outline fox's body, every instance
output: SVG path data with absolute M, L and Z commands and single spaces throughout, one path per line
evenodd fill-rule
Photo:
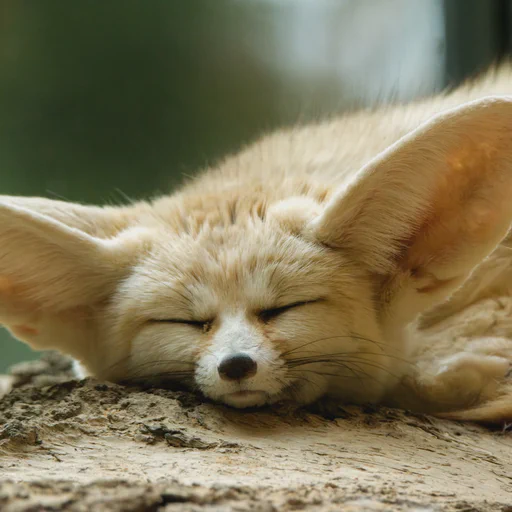
M 454 416 L 494 421 L 512 419 L 512 387 L 507 381 L 512 359 L 512 340 L 484 339 L 467 346 L 451 346 L 442 336 L 426 341 L 416 322 L 422 313 L 424 326 L 487 296 L 508 296 L 512 290 L 512 257 L 509 265 L 506 235 L 512 219 L 512 95 L 512 73 L 507 68 L 474 84 L 442 96 L 408 105 L 352 114 L 331 121 L 272 134 L 198 177 L 173 195 L 120 208 L 93 208 L 34 198 L 0 197 L 0 319 L 15 335 L 37 348 L 56 348 L 77 358 L 91 375 L 118 381 L 180 381 L 214 399 L 240 408 L 286 400 L 304 404 L 326 397 L 355 403 L 382 402 L 432 412 L 458 411 Z

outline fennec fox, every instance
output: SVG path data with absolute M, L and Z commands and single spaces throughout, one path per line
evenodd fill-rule
M 0 320 L 14 335 L 37 349 L 56 349 L 75 358 L 88 375 L 119 382 L 186 385 L 214 400 L 239 408 L 282 402 L 309 404 L 322 398 L 336 402 L 384 403 L 471 420 L 512 421 L 512 386 L 509 376 L 512 358 L 512 340 L 483 339 L 466 347 L 454 347 L 442 336 L 424 347 L 415 327 L 421 315 L 445 302 L 467 281 L 483 283 L 487 275 L 474 268 L 491 268 L 496 251 L 507 249 L 507 233 L 512 220 L 512 94 L 512 72 L 507 67 L 455 91 L 408 105 L 361 112 L 323 123 L 274 133 L 198 177 L 171 196 L 120 207 L 95 207 L 37 198 L 0 196 Z M 500 295 L 512 292 L 512 273 L 507 265 L 493 285 Z

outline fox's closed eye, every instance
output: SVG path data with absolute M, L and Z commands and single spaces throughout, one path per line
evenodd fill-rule
M 204 331 L 204 332 L 208 332 L 211 328 L 213 320 L 201 320 L 197 321 L 195 320 L 179 319 L 175 319 L 171 318 L 169 319 L 153 319 L 149 321 L 152 323 L 162 323 L 181 324 L 188 325 Z
M 282 306 L 274 308 L 258 311 L 258 318 L 265 323 L 267 323 L 289 310 L 309 304 L 320 302 L 320 298 L 316 300 L 300 301 Z

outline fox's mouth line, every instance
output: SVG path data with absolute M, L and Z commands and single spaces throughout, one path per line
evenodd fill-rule
M 278 403 L 281 399 L 286 397 L 291 391 L 296 392 L 299 385 L 300 387 L 299 381 L 292 381 L 282 388 L 280 391 L 273 393 L 260 389 L 244 389 L 224 394 L 219 398 L 220 402 L 230 398 L 239 399 L 249 399 L 252 397 L 256 398 L 265 395 L 265 405 L 268 405 L 272 403 Z
M 249 398 L 252 396 L 260 396 L 263 394 L 267 396 L 271 396 L 266 392 L 262 390 L 240 390 L 238 391 L 232 392 L 222 395 L 222 398 L 230 397 L 235 398 Z

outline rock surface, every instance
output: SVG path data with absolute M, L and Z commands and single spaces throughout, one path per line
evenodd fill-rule
M 69 367 L 64 360 L 50 356 L 45 361 L 16 367 L 9 381 L 15 388 L 0 400 L 0 510 L 4 512 L 41 511 L 166 511 L 177 510 L 248 511 L 329 510 L 366 511 L 491 511 L 512 512 L 512 434 L 506 430 L 492 431 L 476 425 L 465 425 L 391 409 L 342 408 L 334 420 L 303 411 L 269 410 L 242 412 L 211 404 L 185 392 L 128 388 L 92 380 L 69 381 Z

